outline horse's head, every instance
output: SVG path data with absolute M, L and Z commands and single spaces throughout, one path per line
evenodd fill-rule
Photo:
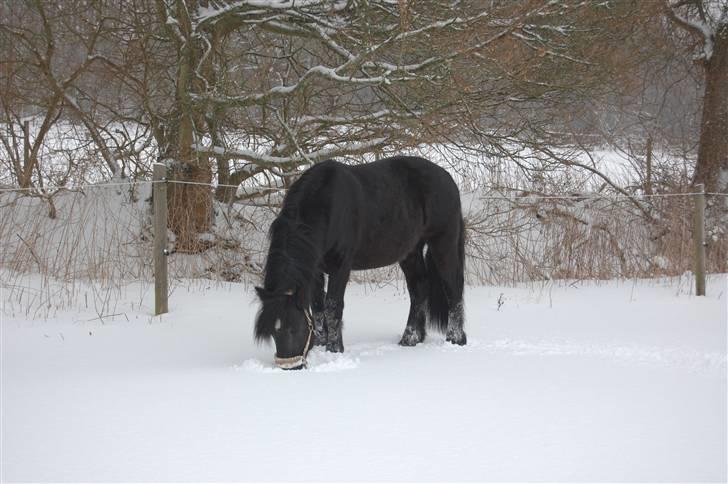
M 276 349 L 275 357 L 276 365 L 283 369 L 301 369 L 305 366 L 307 353 L 312 342 L 313 324 L 310 312 L 303 299 L 293 290 L 278 292 L 256 287 L 256 291 L 261 301 L 262 305 L 257 317 L 255 327 L 255 337 L 257 341 L 274 340 Z

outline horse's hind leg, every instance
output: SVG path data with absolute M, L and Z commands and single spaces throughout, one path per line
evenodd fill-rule
M 424 341 L 426 334 L 425 326 L 426 322 L 427 286 L 427 277 L 423 252 L 423 244 L 418 244 L 417 248 L 402 261 L 400 262 L 400 266 L 405 275 L 410 299 L 410 311 L 405 329 L 399 344 L 403 346 L 414 346 L 419 343 Z
M 325 299 L 326 295 L 325 290 L 325 284 L 324 275 L 321 271 L 314 279 L 312 294 L 312 309 L 314 320 L 314 336 L 313 345 L 326 345 L 327 341 L 327 329 L 325 319 Z

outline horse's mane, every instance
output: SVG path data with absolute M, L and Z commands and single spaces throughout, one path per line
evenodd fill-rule
M 293 184 L 287 193 L 282 210 L 271 226 L 269 231 L 270 247 L 264 270 L 265 274 L 264 286 L 267 290 L 275 292 L 285 291 L 298 288 L 308 289 L 315 274 L 319 248 L 315 244 L 312 238 L 312 228 L 301 219 L 299 209 L 305 196 L 309 194 L 314 194 L 317 187 L 321 183 L 319 177 L 311 176 L 309 171 Z
M 270 226 L 269 234 L 270 246 L 264 269 L 264 288 L 258 291 L 263 303 L 255 323 L 255 339 L 261 342 L 273 334 L 274 321 L 278 318 L 276 311 L 287 301 L 286 294 L 290 291 L 303 291 L 296 294 L 305 301 L 310 301 L 310 287 L 316 271 L 319 258 L 319 250 L 312 237 L 312 228 L 301 218 L 299 209 L 307 192 L 312 194 L 307 188 L 309 176 L 308 172 L 291 186 L 285 198 L 282 210 Z M 266 311 L 267 307 L 274 312 Z
M 310 304 L 312 282 L 317 274 L 322 248 L 318 246 L 314 231 L 323 227 L 311 227 L 312 220 L 322 214 L 316 209 L 320 202 L 319 197 L 325 196 L 323 186 L 329 177 L 326 169 L 312 169 L 306 171 L 288 190 L 281 210 L 269 229 L 270 246 L 264 268 L 264 287 L 257 291 L 263 303 L 256 319 L 255 330 L 256 341 L 262 341 L 273 335 L 275 320 L 280 317 L 280 312 L 290 300 L 286 295 L 292 290 L 296 293 L 296 304 Z
M 316 253 L 317 249 L 309 236 L 310 228 L 281 214 L 272 224 L 269 233 L 270 247 L 264 270 L 265 275 L 264 284 L 265 289 L 275 293 L 308 286 L 313 278 L 315 269 L 313 262 L 317 260 Z

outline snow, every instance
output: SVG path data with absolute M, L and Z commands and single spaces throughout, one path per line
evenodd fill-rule
M 707 298 L 692 297 L 689 279 L 532 284 L 515 287 L 467 287 L 466 294 L 467 347 L 446 344 L 442 335 L 431 333 L 425 343 L 409 349 L 397 346 L 408 310 L 407 292 L 400 282 L 380 287 L 350 283 L 346 300 L 343 355 L 312 351 L 307 371 L 286 372 L 273 367 L 273 347 L 254 345 L 252 331 L 257 305 L 251 285 L 192 281 L 177 287 L 171 298 L 169 315 L 151 317 L 151 291 L 129 286 L 113 317 L 100 318 L 93 310 L 61 309 L 49 320 L 27 320 L 6 303 L 2 313 L 2 481 L 127 481 L 314 480 L 721 481 L 726 481 L 726 331 L 728 284 L 724 274 L 710 277 Z

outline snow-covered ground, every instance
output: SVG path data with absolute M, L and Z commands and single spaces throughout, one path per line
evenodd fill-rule
M 405 289 L 400 286 L 350 285 L 345 303 L 345 354 L 312 353 L 308 371 L 284 372 L 272 368 L 273 348 L 253 344 L 252 327 L 257 306 L 251 288 L 237 284 L 209 286 L 199 281 L 178 288 L 171 297 L 169 315 L 150 317 L 151 293 L 141 288 L 115 316 L 99 319 L 95 311 L 61 311 L 50 320 L 29 321 L 6 310 L 2 317 L 2 481 L 29 481 L 414 480 L 623 481 L 727 481 L 726 332 L 728 289 L 725 276 L 712 276 L 705 299 L 691 296 L 688 279 L 533 285 L 514 288 L 470 287 L 466 293 L 468 346 L 454 348 L 435 333 L 415 349 L 396 346 L 409 308 Z

